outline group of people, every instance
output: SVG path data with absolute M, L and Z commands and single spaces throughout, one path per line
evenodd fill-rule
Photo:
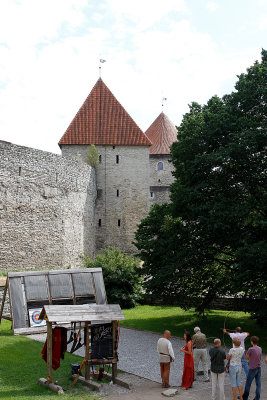
M 251 336 L 251 347 L 245 352 L 245 340 L 250 334 L 247 332 L 242 332 L 241 328 L 237 327 L 234 332 L 231 333 L 224 329 L 224 334 L 228 334 L 232 340 L 233 346 L 227 354 L 221 345 L 221 341 L 218 337 L 214 339 L 214 346 L 209 349 L 209 353 L 211 365 L 212 393 L 211 399 L 225 400 L 224 389 L 224 384 L 225 372 L 229 372 L 229 374 L 234 400 L 238 397 L 242 400 L 247 400 L 249 395 L 252 382 L 255 378 L 256 386 L 256 394 L 254 400 L 260 400 L 261 386 L 261 367 L 262 349 L 258 345 L 260 339 L 256 336 Z M 208 371 L 208 363 L 207 340 L 206 335 L 202 333 L 199 327 L 194 327 L 194 334 L 191 339 L 190 332 L 185 332 L 184 337 L 186 344 L 180 350 L 184 355 L 184 364 L 181 389 L 186 390 L 192 387 L 194 380 L 196 381 L 200 360 L 202 364 L 205 382 L 210 382 Z M 171 363 L 174 362 L 175 358 L 172 345 L 169 339 L 171 335 L 170 331 L 166 330 L 162 338 L 159 339 L 157 344 L 162 382 L 162 387 L 166 388 L 170 387 L 169 380 Z M 242 379 L 242 366 L 246 376 L 245 390 L 243 394 Z M 267 356 L 265 361 L 267 363 Z

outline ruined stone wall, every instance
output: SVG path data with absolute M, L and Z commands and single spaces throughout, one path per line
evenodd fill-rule
M 96 167 L 97 187 L 97 196 L 95 216 L 96 240 L 96 246 L 98 252 L 109 246 L 114 246 L 120 248 L 121 252 L 130 253 L 138 251 L 132 243 L 134 239 L 134 235 L 137 225 L 147 215 L 149 208 L 149 146 L 95 146 L 101 156 L 101 163 Z M 90 146 L 76 145 L 62 145 L 62 154 L 79 158 L 86 160 Z
M 80 265 L 80 256 L 85 250 L 92 256 L 95 250 L 94 221 L 94 212 L 96 191 L 94 170 L 86 164 L 54 154 L 5 142 L 0 142 L 0 270 L 12 270 L 52 268 L 76 267 Z
M 170 186 L 174 180 L 172 173 L 173 167 L 172 163 L 169 162 L 170 156 L 168 155 L 153 155 L 155 154 L 149 156 L 150 179 L 149 184 L 150 182 L 150 205 L 155 204 L 153 203 L 161 204 L 169 202 L 170 190 Z M 158 164 L 159 162 L 163 163 L 163 170 L 158 170 Z

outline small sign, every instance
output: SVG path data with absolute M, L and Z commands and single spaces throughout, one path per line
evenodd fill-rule
M 29 309 L 29 315 L 30 327 L 35 327 L 44 326 L 46 325 L 46 321 L 41 319 L 39 319 L 40 313 L 41 315 L 42 308 L 37 308 L 35 309 Z
M 104 324 L 100 324 L 92 325 L 91 328 L 91 358 L 93 359 L 112 358 L 113 356 L 113 352 L 112 329 L 112 324 L 110 323 L 106 323 Z

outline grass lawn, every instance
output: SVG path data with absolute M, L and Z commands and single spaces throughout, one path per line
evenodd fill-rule
M 181 308 L 174 306 L 152 306 L 142 305 L 132 309 L 124 310 L 125 321 L 121 321 L 121 326 L 163 333 L 164 329 L 169 329 L 173 336 L 183 337 L 184 331 L 188 330 L 192 333 L 195 326 L 199 326 L 204 333 L 209 337 L 217 337 L 223 340 L 223 331 L 219 328 L 223 328 L 226 317 L 226 328 L 233 329 L 237 326 L 241 326 L 244 331 L 250 332 L 250 335 L 257 335 L 260 339 L 260 345 L 267 354 L 267 334 L 266 329 L 259 327 L 255 321 L 249 319 L 249 314 L 242 312 L 233 312 L 217 310 L 211 310 L 206 321 L 196 317 L 193 309 L 185 312 Z M 225 342 L 226 346 L 231 347 L 231 339 L 225 334 Z M 247 347 L 250 347 L 250 342 L 247 338 L 246 343 Z M 213 341 L 213 338 L 208 341 Z
M 37 384 L 39 377 L 46 378 L 46 364 L 42 359 L 40 354 L 43 344 L 23 336 L 14 336 L 10 328 L 11 322 L 3 320 L 0 326 L 0 399 L 11 400 L 9 399 L 28 400 L 40 399 L 45 400 L 58 397 L 59 395 Z M 61 360 L 61 366 L 57 371 L 53 371 L 53 379 L 58 381 L 60 385 L 68 390 L 64 393 L 64 399 L 85 399 L 90 400 L 99 398 L 94 395 L 79 382 L 73 387 L 69 386 L 72 382 L 71 377 L 71 363 L 82 363 L 82 358 L 77 356 L 66 353 L 64 360 Z

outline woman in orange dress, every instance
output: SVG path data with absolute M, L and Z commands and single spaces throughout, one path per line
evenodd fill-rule
M 180 349 L 184 354 L 184 366 L 182 380 L 182 388 L 183 390 L 187 390 L 188 388 L 192 387 L 194 379 L 194 367 L 193 350 L 193 346 L 192 344 L 190 332 L 186 331 L 184 335 L 184 339 L 186 340 L 186 346 Z

